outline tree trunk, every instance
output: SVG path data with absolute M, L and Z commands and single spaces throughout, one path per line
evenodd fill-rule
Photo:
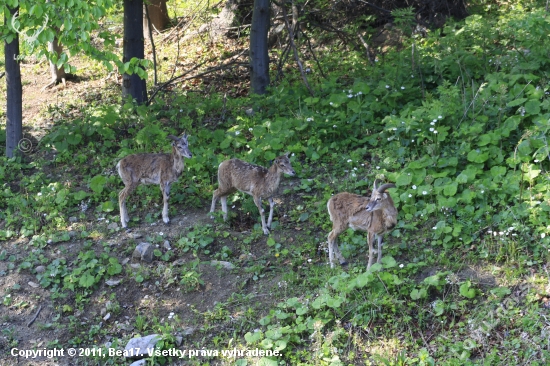
M 133 58 L 144 59 L 144 44 L 142 19 L 143 15 L 143 0 L 124 0 L 124 28 L 123 51 L 123 63 L 129 62 Z M 146 80 L 140 78 L 135 72 L 131 75 L 123 74 L 122 93 L 123 98 L 130 96 L 139 104 L 143 104 L 147 99 Z
M 149 38 L 149 23 L 147 19 L 147 15 L 145 10 L 145 6 L 147 6 L 150 21 L 153 28 L 159 31 L 165 30 L 171 19 L 168 17 L 167 4 L 166 6 L 167 0 L 149 0 L 144 4 L 143 17 L 143 22 L 144 38 L 147 39 Z
M 257 94 L 265 94 L 267 88 L 269 84 L 269 66 L 268 43 L 268 32 L 270 24 L 270 0 L 254 0 L 254 6 L 252 18 L 250 41 L 250 56 L 251 78 L 251 92 Z
M 19 153 L 18 145 L 22 139 L 22 88 L 20 66 L 18 59 L 19 55 L 19 41 L 18 34 L 15 32 L 15 36 L 10 43 L 5 42 L 5 65 L 7 92 L 7 96 L 6 100 L 7 106 L 6 145 L 6 155 L 11 158 Z M 9 12 L 12 17 L 17 13 L 18 7 L 14 8 L 9 8 Z M 4 24 L 10 24 L 10 19 L 4 17 Z
M 56 84 L 63 81 L 65 79 L 66 75 L 64 68 L 59 69 L 56 64 L 49 60 L 50 67 L 51 79 L 51 84 Z M 48 43 L 48 51 L 57 55 L 58 59 L 63 50 L 63 46 L 58 42 L 58 38 L 56 36 L 53 41 Z

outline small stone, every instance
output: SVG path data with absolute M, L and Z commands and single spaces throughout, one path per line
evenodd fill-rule
M 147 363 L 147 359 L 143 359 L 136 361 L 129 365 L 132 366 L 145 366 Z
M 170 242 L 167 240 L 165 240 L 163 244 L 164 248 L 168 250 L 171 250 L 172 249 L 170 245 Z
M 112 230 L 117 230 L 118 228 L 118 224 L 115 222 L 110 223 L 107 227 L 107 229 Z
M 28 285 L 34 288 L 38 288 L 39 286 L 40 285 L 34 282 L 30 281 L 29 280 Z
M 45 272 L 45 266 L 39 265 L 41 266 L 37 266 L 35 269 L 36 273 L 41 273 Z
M 115 286 L 119 284 L 122 280 L 120 279 L 118 280 L 107 280 L 105 283 L 109 286 Z
M 149 262 L 149 263 L 153 261 L 153 250 L 154 252 L 153 246 L 149 243 L 145 242 L 141 242 L 143 243 L 138 244 L 135 250 L 134 249 L 133 257 L 137 259 L 139 257 L 142 261 Z
M 140 233 L 131 232 L 127 233 L 127 236 L 133 239 L 138 239 L 142 237 L 142 234 Z
M 124 353 L 125 357 L 130 358 L 135 358 L 142 357 L 148 355 L 146 350 L 154 348 L 157 342 L 162 339 L 160 335 L 156 334 L 153 334 L 148 336 L 136 338 L 131 339 L 127 344 L 125 348 Z
M 191 327 L 186 327 L 188 328 L 184 328 L 182 332 L 184 336 L 185 335 L 188 336 L 193 334 L 195 332 L 195 328 Z
M 107 313 L 103 318 L 104 321 L 106 321 L 110 319 L 111 315 L 110 313 Z
M 73 223 L 77 222 L 77 218 L 73 216 L 71 217 L 69 217 L 69 222 Z
M 178 335 L 179 336 L 175 336 L 175 342 L 176 346 L 180 347 L 182 345 L 183 341 L 183 337 Z
M 233 269 L 237 267 L 231 263 L 226 261 L 222 261 L 212 260 L 210 263 L 215 266 L 219 265 L 228 270 L 232 270 Z

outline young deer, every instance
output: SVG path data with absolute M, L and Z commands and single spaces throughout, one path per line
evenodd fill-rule
M 219 185 L 218 189 L 214 191 L 210 213 L 214 212 L 217 201 L 220 197 L 224 220 L 227 220 L 227 196 L 232 193 L 238 190 L 253 196 L 254 202 L 259 209 L 262 223 L 262 228 L 265 235 L 269 235 L 269 231 L 272 222 L 274 203 L 272 197 L 279 185 L 280 179 L 283 173 L 294 176 L 295 172 L 292 167 L 287 154 L 277 157 L 269 169 L 248 163 L 238 159 L 233 159 L 222 162 L 218 169 L 218 179 Z M 270 205 L 270 211 L 268 221 L 266 226 L 264 212 L 261 202 L 262 198 L 267 198 Z
M 329 261 L 332 269 L 334 266 L 334 257 L 335 255 L 342 266 L 347 264 L 340 251 L 337 244 L 337 237 L 349 227 L 356 230 L 368 232 L 369 258 L 367 269 L 371 267 L 373 260 L 374 249 L 373 248 L 373 240 L 376 236 L 378 243 L 378 257 L 377 262 L 381 262 L 382 244 L 382 238 L 384 234 L 394 228 L 397 222 L 397 215 L 398 213 L 390 196 L 385 190 L 396 186 L 393 184 L 385 184 L 377 188 L 375 183 L 370 199 L 366 197 L 345 192 L 337 194 L 329 199 L 327 206 L 331 221 L 333 222 L 333 230 L 328 234 Z
M 159 184 L 163 197 L 164 204 L 162 214 L 164 223 L 169 224 L 168 209 L 168 203 L 171 184 L 177 180 L 183 171 L 184 167 L 184 161 L 183 157 L 190 158 L 193 156 L 188 147 L 187 133 L 180 138 L 170 135 L 167 137 L 172 140 L 172 153 L 145 153 L 129 155 L 119 161 L 116 167 L 125 186 L 119 193 L 119 204 L 122 227 L 126 229 L 129 219 L 125 202 L 130 193 L 141 183 L 146 184 Z

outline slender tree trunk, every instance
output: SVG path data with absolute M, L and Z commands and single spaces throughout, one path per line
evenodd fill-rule
M 268 32 L 270 24 L 270 0 L 254 0 L 254 6 L 252 18 L 250 41 L 250 56 L 251 78 L 251 92 L 258 94 L 265 94 L 267 88 L 269 84 L 269 66 L 268 43 Z
M 64 68 L 58 68 L 56 64 L 49 60 L 50 68 L 51 79 L 51 83 L 55 84 L 61 82 L 65 79 L 66 75 Z M 59 42 L 57 36 L 56 36 L 53 41 L 48 43 L 48 51 L 56 54 L 58 58 L 61 54 L 63 50 L 63 46 Z
M 143 22 L 144 38 L 147 39 L 149 38 L 149 23 L 145 9 L 146 6 L 149 14 L 149 18 L 151 23 L 151 27 L 159 31 L 165 30 L 171 19 L 168 17 L 167 4 L 166 6 L 167 0 L 146 0 L 144 5 L 143 18 Z
M 10 43 L 5 42 L 5 66 L 7 90 L 7 96 L 6 100 L 7 106 L 6 145 L 6 155 L 11 158 L 19 153 L 18 145 L 22 138 L 22 88 L 20 66 L 18 59 L 19 55 L 19 41 L 18 34 L 15 32 L 15 36 Z M 12 9 L 8 8 L 12 17 L 18 11 L 18 7 Z M 4 24 L 10 24 L 10 19 L 4 17 Z
M 144 59 L 143 17 L 143 0 L 124 0 L 124 29 L 123 52 L 123 62 L 128 62 L 133 58 Z M 131 75 L 123 74 L 122 93 L 123 98 L 130 96 L 135 99 L 138 104 L 142 104 L 147 101 L 146 80 L 142 79 L 135 73 Z

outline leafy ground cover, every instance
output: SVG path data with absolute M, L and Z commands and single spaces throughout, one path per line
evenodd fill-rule
M 162 334 L 160 349 L 200 350 L 194 358 L 151 357 L 151 364 L 454 365 L 548 364 L 548 339 L 550 211 L 548 131 L 550 115 L 547 50 L 549 27 L 543 3 L 523 2 L 495 8 L 489 4 L 461 22 L 448 21 L 443 29 L 430 32 L 426 37 L 405 32 L 399 51 L 386 51 L 373 66 L 358 52 L 329 43 L 318 49 L 319 64 L 309 59 L 314 96 L 302 85 L 298 74 L 291 71 L 264 96 L 246 96 L 230 82 L 212 87 L 217 80 L 207 79 L 159 94 L 150 107 L 121 103 L 116 84 L 100 81 L 85 90 L 58 92 L 70 99 L 44 107 L 35 119 L 50 121 L 46 131 L 29 130 L 28 135 L 40 137 L 29 159 L 2 159 L 0 214 L 0 297 L 1 351 L 7 365 L 12 363 L 11 349 L 87 347 L 104 350 L 122 348 L 133 335 Z M 398 226 L 386 239 L 383 261 L 366 271 L 365 235 L 350 231 L 340 236 L 340 248 L 351 263 L 347 268 L 329 269 L 325 241 L 331 227 L 325 205 L 332 194 L 343 191 L 366 194 L 376 178 L 397 184 L 390 192 L 400 211 Z M 239 193 L 230 199 L 231 221 L 210 220 L 208 213 L 218 163 L 232 156 L 266 166 L 276 156 L 288 150 L 297 177 L 286 177 L 277 196 L 276 220 L 269 237 L 263 235 L 252 199 Z M 171 227 L 162 225 L 159 187 L 141 185 L 129 199 L 131 234 L 120 231 L 117 200 L 122 185 L 114 169 L 117 160 L 133 152 L 168 150 L 167 136 L 186 130 L 194 157 L 186 161 L 186 172 L 173 187 L 170 207 Z M 76 359 L 60 358 L 60 364 L 127 364 L 120 355 L 101 357 L 98 352 Z M 132 251 L 141 240 L 157 245 L 151 265 L 132 259 Z M 258 350 L 278 352 L 278 357 L 220 355 L 222 350 Z M 314 71 L 319 66 L 331 71 L 326 79 Z M 176 44 L 166 48 L 166 58 L 175 57 Z M 196 57 L 204 57 L 204 49 L 193 48 Z M 219 261 L 232 262 L 234 269 L 224 268 Z M 398 25 L 407 26 L 406 14 Z M 48 359 L 30 362 L 47 365 Z M 233 52 L 214 48 L 212 52 Z

